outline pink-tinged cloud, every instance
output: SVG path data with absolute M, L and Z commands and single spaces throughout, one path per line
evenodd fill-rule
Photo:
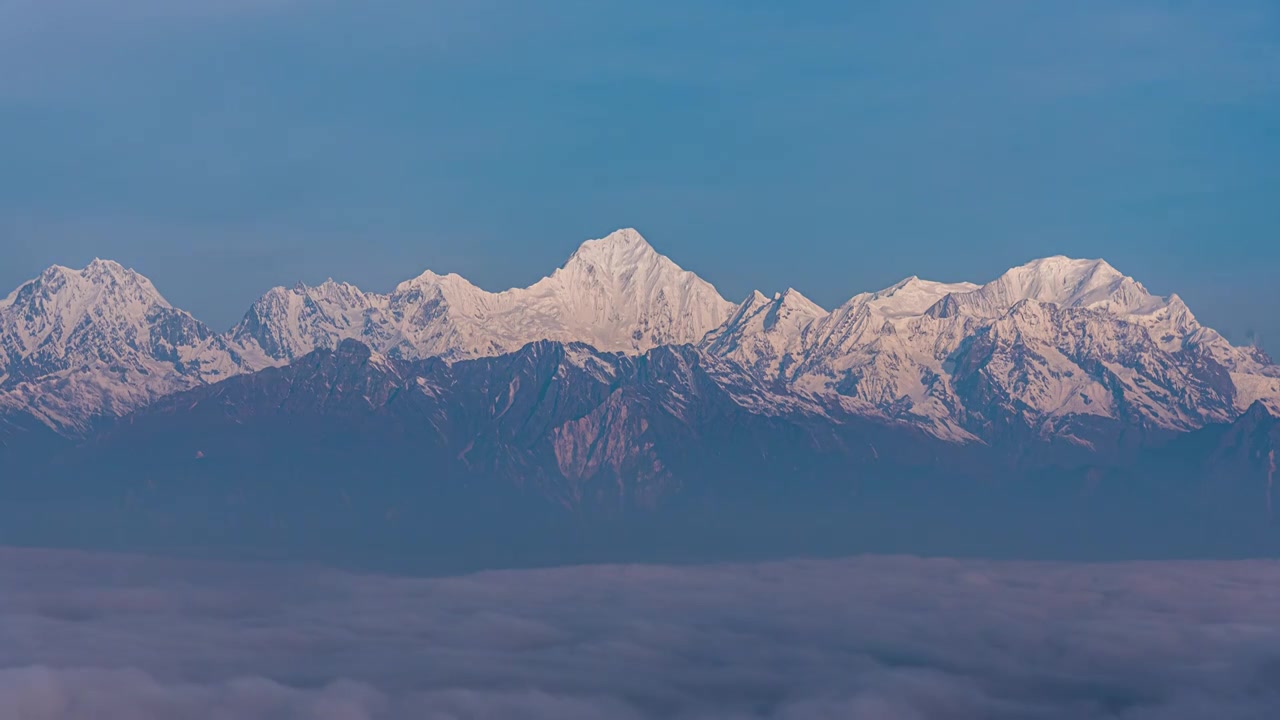
M 232 565 L 76 553 L 0 550 L 0 707 L 25 720 L 98 720 L 500 718 L 853 718 L 905 720 L 920 718 L 1119 718 L 1123 720 L 1278 717 L 1280 712 L 1280 563 L 1260 561 L 1072 565 L 881 557 L 713 566 L 608 566 L 486 573 L 454 578 L 405 578 L 259 565 Z

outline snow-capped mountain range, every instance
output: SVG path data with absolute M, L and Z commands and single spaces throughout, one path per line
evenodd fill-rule
M 53 266 L 0 301 L 0 410 L 25 411 L 58 431 L 73 434 L 84 430 L 95 415 L 122 415 L 167 394 L 223 379 L 251 369 L 225 340 L 189 314 L 170 305 L 146 278 L 111 261 L 95 260 L 82 270 Z
M 389 295 L 366 293 L 353 286 L 329 281 L 315 287 L 275 288 L 262 297 L 229 335 L 229 342 L 244 348 L 251 362 L 260 365 L 280 364 L 345 339 L 359 339 L 381 354 L 406 359 L 437 357 L 454 360 L 505 354 L 536 340 L 583 342 L 605 352 L 639 353 L 661 345 L 694 343 L 725 320 L 734 308 L 708 283 L 659 254 L 635 230 L 621 230 L 602 239 L 586 241 L 556 272 L 531 286 L 495 293 L 484 291 L 456 274 L 441 275 L 428 271 L 399 285 Z
M 1049 257 L 1012 269 L 987 285 L 935 283 L 912 277 L 882 291 L 858 295 L 828 314 L 791 290 L 770 301 L 756 293 L 725 325 L 713 331 L 702 345 L 707 352 L 727 359 L 807 397 L 832 400 L 849 413 L 881 416 L 921 425 L 939 437 L 972 440 L 1002 416 L 1014 416 L 1039 429 L 1073 437 L 1071 426 L 1092 419 L 1124 420 L 1172 430 L 1187 430 L 1231 420 L 1259 400 L 1273 409 L 1280 405 L 1280 369 L 1255 348 L 1236 348 L 1214 331 L 1199 324 L 1178 296 L 1157 297 L 1104 261 Z
M 269 290 L 228 333 L 218 334 L 166 301 L 147 279 L 110 261 L 96 260 L 81 271 L 53 266 L 0 301 L 0 410 L 28 414 L 65 435 L 85 433 L 97 418 L 124 415 L 172 393 L 285 364 L 348 340 L 361 341 L 376 355 L 403 362 L 436 357 L 448 362 L 505 355 L 536 341 L 579 343 L 605 354 L 641 355 L 661 346 L 690 344 L 734 401 L 758 415 L 803 413 L 830 418 L 864 417 L 913 426 L 955 442 L 986 441 L 994 430 L 1012 423 L 1086 444 L 1099 421 L 1179 431 L 1232 421 L 1256 402 L 1280 412 L 1280 369 L 1257 349 L 1234 347 L 1217 333 L 1200 325 L 1178 296 L 1158 297 L 1105 262 L 1054 257 L 1029 262 L 985 284 L 929 282 L 914 277 L 826 311 L 792 289 L 770 296 L 756 292 L 737 305 L 723 299 L 711 285 L 658 253 L 633 229 L 584 243 L 560 269 L 527 288 L 488 293 L 456 275 L 426 272 L 383 295 L 333 281 Z

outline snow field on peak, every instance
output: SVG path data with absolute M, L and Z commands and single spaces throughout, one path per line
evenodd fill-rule
M 80 272 L 56 265 L 18 288 L 0 307 L 0 358 L 5 364 L 0 374 L 0 407 L 30 413 L 61 432 L 83 431 L 94 416 L 123 414 L 170 393 L 243 372 L 244 368 L 218 337 L 188 314 L 172 307 L 146 278 L 111 261 L 95 260 Z
M 657 346 L 694 343 L 727 318 L 734 306 L 719 296 L 714 287 L 660 255 L 635 230 L 621 230 L 601 239 L 586 241 L 559 270 L 528 287 L 488 293 L 455 274 L 439 275 L 430 271 L 400 284 L 388 295 L 351 291 L 317 293 L 315 288 L 275 289 L 273 293 L 291 296 L 287 302 L 271 302 L 266 295 L 231 333 L 233 340 L 256 350 L 253 354 L 281 364 L 319 347 L 330 347 L 342 339 L 358 339 L 383 352 L 403 358 L 441 357 L 456 360 L 503 354 L 538 340 L 586 343 L 604 352 L 642 353 Z
M 757 319 L 765 300 L 759 292 L 748 298 L 722 327 L 709 334 L 702 349 L 764 379 L 858 415 L 872 415 L 917 425 L 942 438 L 967 441 L 999 414 L 1019 416 L 1027 425 L 1050 433 L 1064 418 L 1083 417 L 1136 420 L 1161 428 L 1185 430 L 1232 419 L 1256 400 L 1280 402 L 1280 370 L 1227 343 L 1219 334 L 1200 326 L 1178 296 L 1158 297 L 1105 262 L 1055 256 L 1014 268 L 987 284 L 930 282 L 912 276 L 879 292 L 860 294 L 830 313 L 813 314 L 783 334 L 768 331 Z

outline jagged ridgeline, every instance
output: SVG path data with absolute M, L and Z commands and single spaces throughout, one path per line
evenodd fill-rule
M 1158 297 L 1102 260 L 1040 259 L 981 284 L 906 280 L 827 311 L 793 290 L 726 302 L 710 284 L 661 255 L 632 229 L 584 243 L 562 267 L 528 288 L 488 293 L 458 276 L 427 272 L 382 295 L 334 281 L 269 290 L 230 331 L 219 334 L 165 301 L 146 277 L 102 259 L 79 271 L 54 266 L 0 301 L 0 464 L 6 488 L 68 519 L 75 504 L 82 529 L 148 539 L 165 526 L 179 543 L 184 531 L 208 540 L 335 530 L 402 538 L 493 529 L 459 519 L 477 511 L 567 551 L 564 518 L 590 537 L 607 526 L 617 550 L 628 532 L 645 552 L 668 540 L 678 556 L 699 535 L 698 548 L 782 550 L 782 537 L 817 545 L 946 551 L 958 540 L 999 545 L 1020 531 L 1039 552 L 1149 544 L 1148 553 L 1219 545 L 1246 550 L 1269 547 L 1280 369 L 1256 348 L 1234 346 L 1198 322 L 1178 296 Z M 17 535 L 36 529 L 17 518 L 6 529 Z

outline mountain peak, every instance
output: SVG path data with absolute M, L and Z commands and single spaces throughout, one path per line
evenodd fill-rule
M 626 247 L 643 246 L 652 249 L 647 240 L 635 228 L 622 228 L 611 233 L 602 238 L 585 241 L 581 247 L 602 247 L 617 246 Z
M 47 268 L 33 281 L 40 280 L 48 281 L 58 279 L 79 278 L 90 280 L 99 280 L 105 278 L 118 278 L 132 277 L 146 280 L 139 274 L 115 261 L 98 258 L 94 258 L 82 268 L 78 269 L 56 264 Z
M 337 288 L 346 288 L 353 287 L 349 283 L 336 281 L 331 277 L 329 277 L 315 287 L 319 289 L 331 290 Z
M 1001 314 L 1021 301 L 1030 300 L 1062 306 L 1107 309 L 1119 315 L 1150 311 L 1165 304 L 1164 299 L 1152 296 L 1140 283 L 1122 273 L 1102 259 L 1078 259 L 1057 255 L 1031 261 L 1007 271 L 998 278 L 970 292 L 958 295 L 953 303 L 958 311 L 982 317 L 991 317 Z
M 541 334 L 550 339 L 572 338 L 609 352 L 643 352 L 660 345 L 695 343 L 730 316 L 735 306 L 722 298 L 713 286 L 654 250 L 637 231 L 625 228 L 602 238 L 585 241 L 560 269 L 521 292 L 526 312 L 539 316 L 548 331 Z
M 677 267 L 672 261 L 660 254 L 635 229 L 621 229 L 602 238 L 585 241 L 572 255 L 561 270 L 570 270 L 579 266 L 587 268 L 589 272 L 602 271 L 612 274 L 624 273 L 640 266 L 661 264 Z
M 776 293 L 772 299 L 758 290 L 753 290 L 738 306 L 739 311 L 745 308 L 757 307 L 761 305 L 767 304 L 777 299 L 778 295 Z
M 708 333 L 699 344 L 703 351 L 713 356 L 728 359 L 769 379 L 775 379 L 794 363 L 794 353 L 801 353 L 805 331 L 818 319 L 827 315 L 826 311 L 791 288 L 770 297 L 754 290 L 722 324 Z
M 1120 271 L 1103 259 L 1089 259 L 1073 258 L 1060 255 L 1036 259 L 1007 271 L 1003 277 L 1034 278 L 1076 287 L 1082 284 L 1099 284 L 1115 281 L 1126 277 Z
M 1102 267 L 1115 269 L 1102 258 L 1077 258 L 1061 254 L 1032 259 L 1021 267 L 1059 267 L 1068 266 L 1082 268 Z
M 8 307 L 18 302 L 38 302 L 48 310 L 57 308 L 64 321 L 77 317 L 95 307 L 112 308 L 118 310 L 128 307 L 170 306 L 148 278 L 114 261 L 96 258 L 79 270 L 58 265 L 51 266 L 38 276 L 19 287 L 0 307 Z
M 1081 259 L 1057 255 L 1030 261 L 1007 272 L 1005 277 L 1017 277 L 1028 283 L 1056 283 L 1059 289 L 1071 288 L 1076 293 L 1087 292 L 1092 289 L 1108 285 L 1126 279 L 1126 276 L 1106 261 L 1101 259 Z M 1053 285 L 1043 284 L 1032 291 L 1052 294 L 1054 289 Z M 1028 299 L 1046 300 L 1046 297 L 1034 297 Z
M 737 326 L 746 318 L 758 312 L 766 311 L 775 316 L 781 314 L 791 316 L 798 315 L 811 319 L 827 314 L 827 311 L 793 288 L 789 288 L 784 291 L 775 292 L 772 296 L 768 296 L 756 289 L 736 306 L 731 315 L 717 332 L 723 331 L 726 326 Z
M 362 294 L 359 288 L 349 283 L 336 281 L 332 278 L 328 278 L 315 286 L 299 281 L 290 287 L 278 286 L 270 289 L 262 298 L 290 295 L 311 297 L 315 296 L 330 295 L 336 293 L 351 293 Z
M 395 293 L 403 293 L 426 287 L 435 287 L 451 289 L 464 289 L 485 292 L 457 273 L 450 272 L 442 275 L 428 269 L 417 276 L 401 283 L 396 288 Z
M 384 303 L 384 296 L 364 292 L 354 285 L 329 278 L 315 287 L 299 282 L 290 288 L 280 286 L 273 288 L 255 301 L 241 321 L 226 336 L 257 367 L 291 361 L 319 348 L 334 348 L 340 341 L 364 331 L 366 314 L 377 312 Z
M 119 414 L 144 405 L 160 395 L 218 379 L 241 370 L 236 360 L 206 326 L 169 304 L 146 277 L 113 261 L 96 259 L 79 271 L 55 265 L 25 284 L 0 305 L 0 345 L 9 367 L 0 368 L 10 387 L 0 388 L 0 402 L 22 402 L 27 410 L 54 428 L 82 430 L 90 417 L 101 414 Z
M 564 265 L 530 287 L 489 293 L 455 273 L 441 274 L 428 270 L 399 284 L 390 295 L 364 294 L 352 286 L 333 285 L 322 293 L 305 293 L 310 302 L 302 305 L 289 298 L 265 298 L 231 334 L 237 342 L 260 346 L 262 356 L 272 362 L 287 362 L 318 347 L 332 347 L 345 338 L 359 338 L 375 351 L 403 358 L 442 357 L 449 360 L 501 354 L 538 340 L 582 342 L 609 352 L 643 352 L 658 345 L 695 343 L 727 317 L 733 308 L 709 284 L 657 253 L 635 229 L 625 229 L 583 243 Z
M 900 290 L 921 284 L 920 278 L 915 275 L 911 275 L 881 291 L 877 294 L 892 294 Z
M 113 260 L 94 257 L 86 266 L 85 271 L 100 271 L 123 272 L 128 270 L 120 263 Z
M 137 286 L 143 288 L 143 292 L 158 294 L 154 289 L 149 279 L 115 261 L 98 258 L 95 258 L 76 274 L 82 278 L 96 284 L 111 282 Z
M 921 315 L 950 294 L 970 292 L 980 287 L 971 283 L 946 283 L 921 279 L 916 276 L 910 276 L 880 291 L 855 298 L 855 301 L 862 300 L 872 309 L 887 317 Z
M 797 310 L 814 317 L 827 314 L 826 310 L 793 288 L 788 288 L 783 292 L 776 294 L 775 300 L 780 307 Z

